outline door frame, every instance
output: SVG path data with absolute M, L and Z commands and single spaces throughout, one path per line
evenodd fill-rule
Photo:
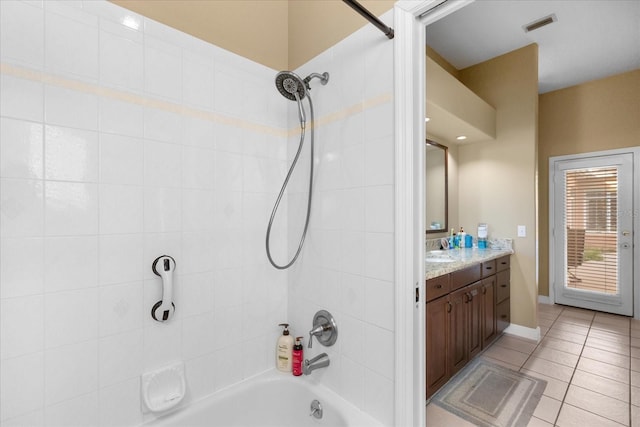
M 587 159 L 593 157 L 623 154 L 632 154 L 633 158 L 632 173 L 632 196 L 636 194 L 640 188 L 640 147 L 630 147 L 628 148 L 616 149 L 551 157 L 549 159 L 549 209 L 548 213 L 549 229 L 548 242 L 549 240 L 549 273 L 549 299 L 552 304 L 555 303 L 555 271 L 556 267 L 555 238 L 553 231 L 555 226 L 555 194 L 554 179 L 556 162 L 564 161 L 572 159 Z M 634 319 L 640 319 L 640 260 L 638 256 L 633 256 L 632 268 L 633 316 Z M 634 197 L 632 206 L 633 214 L 633 246 L 634 254 L 640 250 L 640 197 Z
M 468 0 L 400 0 L 394 6 L 394 99 L 395 209 L 395 320 L 394 425 L 400 427 L 422 427 L 426 425 L 425 329 L 424 216 L 424 146 L 425 136 L 424 114 L 426 98 L 425 90 L 426 50 L 426 26 L 475 1 Z M 419 300 L 415 300 L 416 290 L 419 294 Z

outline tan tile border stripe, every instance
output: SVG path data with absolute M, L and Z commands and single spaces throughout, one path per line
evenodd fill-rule
M 0 73 L 6 75 L 38 82 L 89 94 L 182 115 L 196 118 L 260 133 L 283 137 L 290 137 L 299 133 L 299 126 L 287 130 L 259 124 L 246 120 L 182 105 L 172 102 L 135 94 L 121 90 L 104 87 L 99 85 L 58 76 L 27 68 L 0 62 Z M 322 116 L 315 121 L 315 127 L 320 127 L 339 121 L 377 106 L 391 102 L 392 98 L 392 93 L 386 93 Z

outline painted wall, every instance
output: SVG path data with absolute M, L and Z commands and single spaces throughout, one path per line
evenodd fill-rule
M 191 0 L 110 0 L 115 3 L 146 16 L 274 69 L 295 69 L 340 41 L 358 29 L 369 23 L 341 1 L 327 0 L 252 0 L 217 0 L 213 1 Z M 390 0 L 362 0 L 361 4 L 377 16 L 390 10 L 396 1 Z M 385 21 L 387 26 L 393 26 L 393 21 Z
M 339 329 L 338 343 L 331 347 L 324 347 L 314 342 L 313 349 L 305 349 L 307 358 L 326 351 L 332 360 L 330 368 L 313 372 L 315 378 L 388 426 L 393 426 L 394 380 L 394 220 L 393 44 L 370 25 L 361 29 L 297 69 L 300 75 L 328 71 L 332 77 L 326 87 L 313 80 L 311 92 L 317 117 L 315 186 L 310 228 L 301 259 L 289 273 L 289 320 L 294 326 L 295 334 L 303 336 L 306 344 L 314 313 L 320 309 L 327 309 L 335 316 Z M 307 153 L 300 161 L 301 166 L 294 174 L 289 192 L 289 249 L 297 248 L 306 208 L 308 161 Z M 293 156 L 298 143 L 296 103 L 289 102 L 289 114 L 292 133 L 289 142 L 289 157 Z M 393 11 L 382 16 L 388 22 L 393 22 Z
M 515 253 L 511 261 L 511 323 L 531 328 L 537 327 L 536 305 L 538 292 L 536 280 L 536 161 L 538 98 L 537 92 L 538 74 L 538 57 L 536 45 L 531 45 L 460 71 L 460 78 L 462 82 L 497 110 L 497 136 L 495 141 L 458 146 L 459 171 L 459 224 L 472 231 L 479 222 L 489 223 L 490 237 L 513 237 Z M 526 225 L 527 238 L 516 238 L 517 225 Z
M 273 70 L 138 15 L 131 16 L 142 25 L 137 31 L 120 24 L 129 12 L 105 1 L 63 2 L 0 1 L 0 250 L 0 425 L 137 425 L 145 419 L 140 409 L 139 374 L 176 360 L 186 361 L 189 402 L 273 366 L 277 324 L 287 317 L 287 275 L 267 267 L 263 240 L 270 209 L 287 167 L 287 106 L 273 88 Z M 151 271 L 152 260 L 166 253 L 177 259 L 176 318 L 162 325 L 150 319 L 150 309 L 160 298 L 160 281 Z M 286 242 L 286 225 L 275 231 Z
M 539 100 L 540 117 L 538 154 L 540 159 L 539 170 L 539 260 L 540 264 L 539 277 L 539 295 L 549 295 L 549 281 L 548 258 L 549 254 L 548 221 L 549 176 L 548 165 L 550 157 L 637 146 L 640 139 L 640 69 L 630 72 L 540 95 Z

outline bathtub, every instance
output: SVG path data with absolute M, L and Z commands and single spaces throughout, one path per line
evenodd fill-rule
M 240 427 L 261 427 L 265 426 L 290 427 L 320 426 L 333 427 L 370 427 L 383 426 L 378 421 L 360 410 L 324 386 L 312 384 L 310 378 L 287 375 L 274 370 L 270 370 L 175 411 L 145 424 L 144 427 Z M 310 415 L 310 405 L 313 400 L 318 400 L 324 409 L 322 419 L 317 419 Z

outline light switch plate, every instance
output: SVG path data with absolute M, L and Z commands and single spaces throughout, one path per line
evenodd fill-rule
M 518 225 L 517 228 L 517 236 L 520 237 L 526 237 L 526 226 L 524 225 Z

